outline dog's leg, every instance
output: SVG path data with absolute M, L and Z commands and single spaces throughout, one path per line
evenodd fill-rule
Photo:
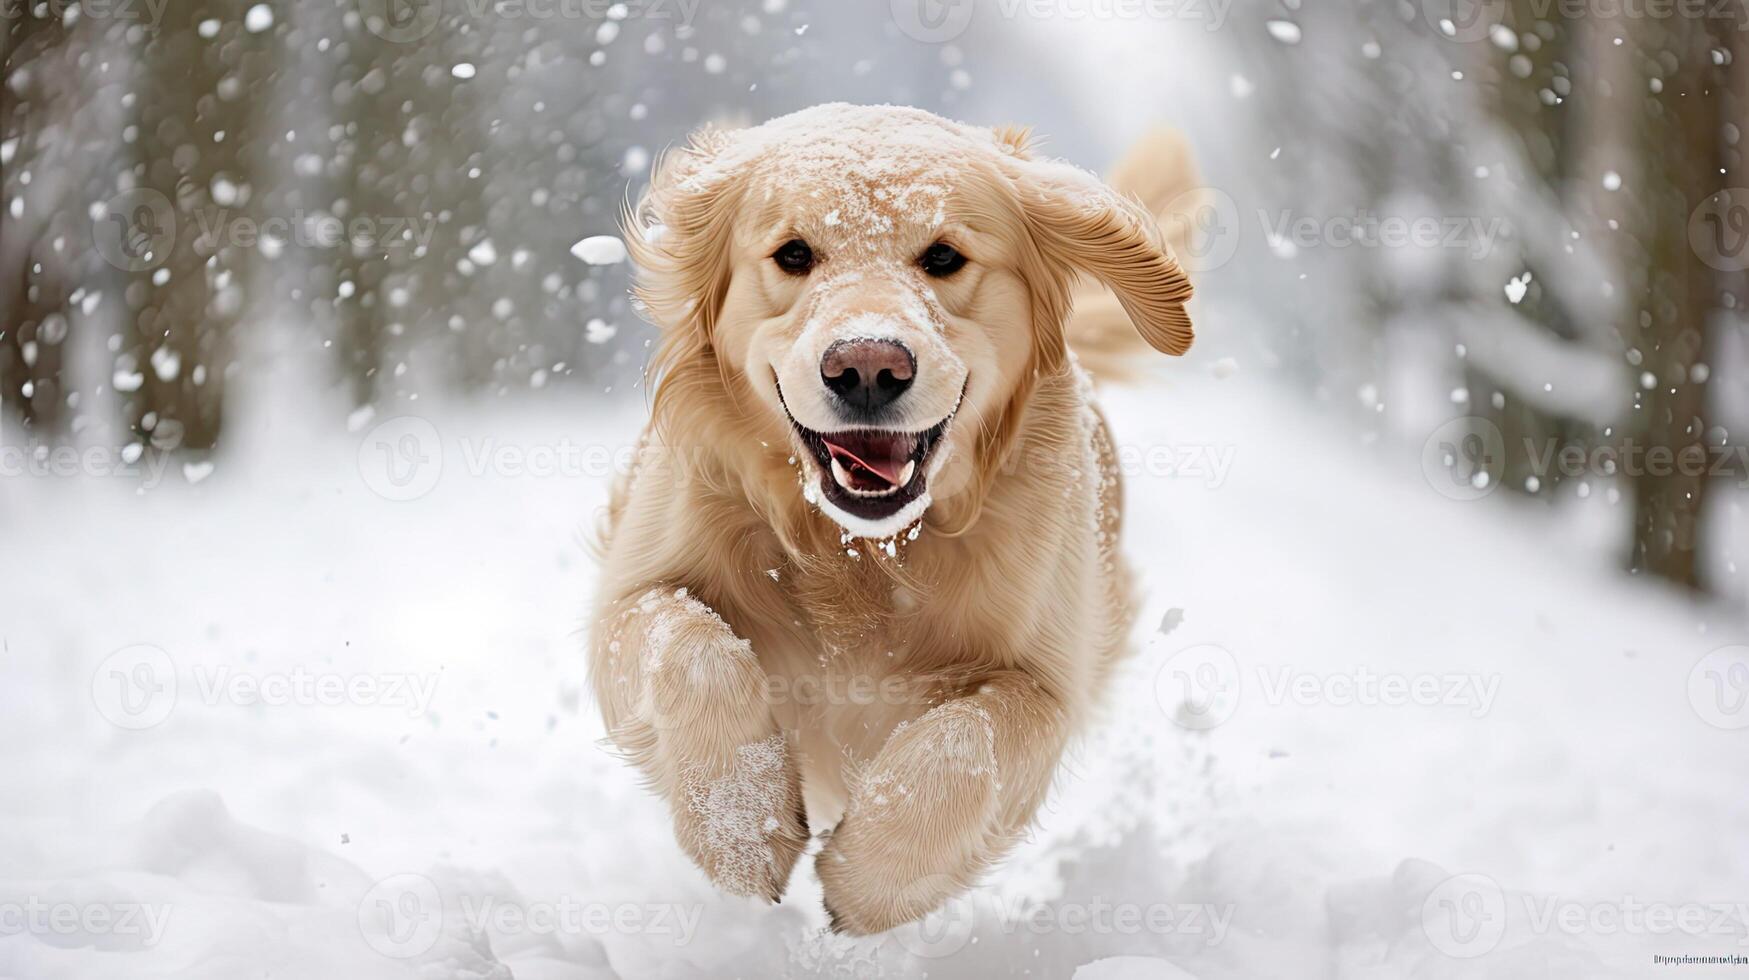
M 981 871 L 1001 856 L 1023 831 L 1047 791 L 1067 735 L 1066 718 L 1058 703 L 1025 674 L 1005 673 L 986 680 L 973 692 L 942 704 L 893 732 L 872 762 L 858 775 L 846 813 L 816 861 L 827 909 L 835 930 L 861 935 L 882 931 L 921 917 L 969 886 Z
M 766 677 L 748 642 L 737 637 L 719 615 L 678 588 L 657 588 L 612 607 L 597 634 L 591 673 L 611 739 L 644 773 L 651 787 L 670 804 L 677 840 L 701 869 L 724 891 L 779 900 L 808 837 L 793 743 L 774 723 L 766 699 Z

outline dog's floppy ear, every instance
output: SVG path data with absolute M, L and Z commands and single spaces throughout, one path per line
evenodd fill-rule
M 1044 257 L 1101 281 L 1111 289 L 1143 338 L 1155 349 L 1174 355 L 1186 353 L 1193 341 L 1192 324 L 1185 305 L 1193 293 L 1191 282 L 1170 251 L 1153 217 L 1132 200 L 1116 192 L 1090 174 L 1059 161 L 1039 160 L 1020 162 L 1017 187 L 1032 236 Z
M 694 133 L 686 146 L 664 153 L 654 167 L 651 183 L 637 204 L 626 211 L 622 222 L 625 240 L 636 271 L 636 293 L 653 323 L 665 331 L 688 335 L 693 343 L 706 347 L 727 291 L 733 216 L 738 205 L 741 180 L 728 159 L 735 134 L 709 125 Z

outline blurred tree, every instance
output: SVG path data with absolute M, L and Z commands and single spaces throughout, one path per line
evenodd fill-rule
M 1573 118 L 1571 65 L 1582 23 L 1561 17 L 1545 18 L 1549 6 L 1541 0 L 1508 0 L 1487 42 L 1469 49 L 1484 54 L 1467 65 L 1482 84 L 1485 115 L 1491 118 L 1514 153 L 1489 179 L 1518 183 L 1521 196 L 1549 194 L 1564 213 L 1572 210 L 1567 190 L 1573 175 Z M 1535 495 L 1552 493 L 1560 481 L 1561 472 L 1538 463 L 1554 448 L 1569 445 L 1587 446 L 1595 429 L 1533 400 L 1536 392 L 1521 389 L 1520 380 L 1540 385 L 1552 379 L 1517 379 L 1483 360 L 1465 359 L 1466 387 L 1473 395 L 1473 413 L 1489 420 L 1501 431 L 1504 456 L 1499 477 L 1508 490 Z M 1528 287 L 1515 305 L 1519 323 L 1548 338 L 1552 350 L 1582 343 L 1584 336 L 1561 294 L 1547 286 L 1562 281 L 1561 256 L 1549 262 L 1519 235 L 1515 235 Z M 1505 216 L 1515 223 L 1536 219 L 1523 214 Z
M 610 232 L 622 185 L 611 177 L 617 169 L 589 60 L 603 22 L 581 17 L 589 8 L 574 8 L 575 30 L 554 31 L 539 18 L 481 8 L 463 0 L 425 1 L 343 18 L 332 71 L 333 138 L 324 166 L 338 217 L 357 230 L 317 273 L 310 304 L 320 319 L 331 320 L 354 401 L 360 405 L 383 395 L 411 396 L 425 382 L 476 390 L 543 383 L 555 365 L 568 372 L 580 366 L 584 321 L 600 297 L 567 249 L 581 236 L 579 215 L 597 214 L 594 231 Z
M 331 321 L 341 369 L 356 405 L 368 404 L 377 396 L 381 373 L 387 366 L 390 333 L 405 333 L 408 319 L 428 332 L 443 298 L 428 295 L 417 264 L 424 255 L 417 231 L 434 225 L 436 209 L 427 197 L 413 197 L 413 188 L 427 189 L 435 165 L 453 168 L 454 162 L 433 159 L 447 139 L 422 147 L 413 141 L 423 134 L 415 119 L 442 110 L 449 74 L 427 85 L 426 71 L 437 71 L 435 51 L 393 39 L 397 27 L 373 11 L 362 17 L 343 17 L 333 51 L 331 143 L 323 162 L 336 218 L 351 227 L 330 254 L 333 260 L 314 270 L 309 302 L 318 322 Z M 391 216 L 416 225 L 389 228 Z M 407 15 L 424 15 L 416 4 Z M 409 21 L 406 30 L 421 26 Z
M 130 315 L 118 356 L 117 376 L 138 387 L 131 404 L 130 423 L 157 448 L 212 448 L 219 436 L 228 371 L 233 355 L 232 329 L 243 312 L 259 220 L 251 204 L 258 191 L 257 138 L 264 130 L 259 100 L 273 76 L 273 17 L 269 7 L 240 0 L 178 0 L 163 6 L 162 22 L 145 34 L 136 94 L 139 191 L 123 205 L 137 215 L 133 233 L 161 241 L 162 251 L 139 263 L 126 292 Z M 151 212 L 154 201 L 167 202 L 174 218 L 169 227 Z
M 40 185 L 29 189 L 30 210 L 24 209 L 28 181 L 37 178 L 39 155 L 44 134 L 66 124 L 66 106 L 52 100 L 75 67 L 69 28 L 46 7 L 15 0 L 0 0 L 0 165 L 0 207 L 19 201 L 19 212 L 0 212 L 0 387 L 0 410 L 10 410 L 33 432 L 50 435 L 61 428 L 66 395 L 63 389 L 62 356 L 69 327 L 68 298 L 70 291 L 63 254 L 67 249 L 67 220 L 48 204 L 55 196 Z M 63 179 L 52 172 L 42 176 L 47 184 Z
M 1685 459 L 1712 462 L 1707 447 L 1707 384 L 1715 316 L 1723 309 L 1726 284 L 1690 236 L 1692 220 L 1706 221 L 1702 208 L 1720 191 L 1721 167 L 1726 166 L 1727 86 L 1735 22 L 1696 16 L 1639 19 L 1633 26 L 1646 85 L 1642 105 L 1646 188 L 1640 237 L 1647 245 L 1649 263 L 1636 283 L 1637 319 L 1626 327 L 1630 350 L 1643 374 L 1632 428 L 1646 452 L 1632 478 L 1635 511 L 1629 567 L 1699 591 L 1706 588 L 1700 560 L 1708 478 L 1705 469 L 1679 463 Z M 1742 215 L 1749 202 L 1727 204 Z

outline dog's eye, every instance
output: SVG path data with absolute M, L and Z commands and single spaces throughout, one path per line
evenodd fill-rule
M 809 245 L 800 239 L 793 239 L 781 245 L 771 257 L 782 270 L 793 275 L 802 275 L 807 273 L 815 263 L 814 255 Z
M 956 272 L 966 264 L 968 259 L 947 243 L 937 242 L 929 247 L 919 259 L 920 266 L 927 274 L 937 277 L 949 276 Z

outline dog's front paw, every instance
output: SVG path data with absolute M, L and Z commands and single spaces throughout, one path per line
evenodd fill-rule
M 681 775 L 681 797 L 675 801 L 676 834 L 683 847 L 716 885 L 728 893 L 759 897 L 775 903 L 782 898 L 793 867 L 807 845 L 808 833 L 797 769 L 786 738 L 780 731 L 763 740 L 738 746 L 729 765 L 717 767 L 693 766 Z
M 953 701 L 896 730 L 858 782 L 844 817 L 815 861 L 833 930 L 856 935 L 874 934 L 923 917 L 969 886 L 990 853 L 996 822 L 999 779 L 990 722 L 978 706 Z
M 766 697 L 766 676 L 749 643 L 736 635 L 722 618 L 684 589 L 651 589 L 626 608 L 602 650 L 609 668 L 598 682 L 605 703 L 615 707 L 611 739 L 642 771 L 669 806 L 678 843 L 715 884 L 730 893 L 779 900 L 808 838 L 797 764 L 790 741 L 771 716 Z

